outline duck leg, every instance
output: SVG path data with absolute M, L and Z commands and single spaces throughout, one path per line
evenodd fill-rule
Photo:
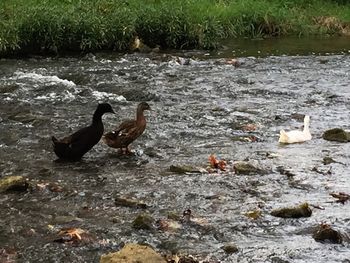
M 117 153 L 120 155 L 124 155 L 124 148 L 121 147 L 121 149 L 120 147 Z
M 130 150 L 126 147 L 126 148 L 123 147 L 119 149 L 118 153 L 122 155 L 125 155 L 130 154 Z
M 126 149 L 126 154 L 132 154 L 132 152 L 129 146 L 127 146 Z

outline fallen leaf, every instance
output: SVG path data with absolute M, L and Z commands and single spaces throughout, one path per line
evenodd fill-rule
M 209 161 L 211 168 L 220 169 L 222 171 L 226 171 L 226 166 L 227 164 L 225 160 L 220 160 L 216 159 L 215 154 L 214 156 L 213 154 L 209 156 Z
M 251 219 L 255 220 L 261 217 L 262 213 L 260 210 L 252 210 L 254 211 L 249 211 L 243 214 L 247 217 Z
M 58 233 L 58 238 L 54 240 L 55 242 L 68 243 L 66 242 L 73 243 L 77 243 L 81 241 L 82 239 L 82 235 L 86 233 L 83 229 L 77 228 L 67 228 L 60 230 Z

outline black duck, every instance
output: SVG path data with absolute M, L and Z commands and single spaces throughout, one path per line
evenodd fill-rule
M 98 143 L 102 136 L 104 131 L 104 127 L 102 121 L 102 115 L 105 113 L 115 113 L 112 108 L 110 104 L 106 103 L 101 103 L 103 104 L 99 104 L 93 115 L 93 119 L 91 125 L 87 127 L 81 129 L 71 135 L 59 140 L 52 136 L 53 145 L 55 154 L 61 159 L 76 161 L 82 158 L 84 154 L 88 152 L 92 147 Z

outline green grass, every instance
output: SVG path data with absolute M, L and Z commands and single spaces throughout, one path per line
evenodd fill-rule
M 128 50 L 133 40 L 137 36 L 146 44 L 152 47 L 158 45 L 164 48 L 200 48 L 209 49 L 218 47 L 220 40 L 229 37 L 247 37 L 252 38 L 291 35 L 336 34 L 340 32 L 338 26 L 320 25 L 315 22 L 315 17 L 330 16 L 337 18 L 339 22 L 350 25 L 350 1 L 346 0 L 197 0 L 53 0 L 2 0 L 0 4 L 0 54 L 51 53 L 55 54 L 68 51 L 83 52 L 98 50 L 110 50 L 123 51 Z

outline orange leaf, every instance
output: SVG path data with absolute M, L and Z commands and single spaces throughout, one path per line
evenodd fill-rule
M 226 169 L 226 166 L 227 164 L 225 160 L 217 160 L 215 156 L 213 154 L 209 156 L 209 162 L 212 168 L 219 169 L 223 171 L 227 170 Z
M 218 168 L 218 163 L 219 163 L 215 156 L 213 154 L 209 156 L 209 162 L 212 168 Z
M 225 160 L 220 160 L 218 164 L 218 168 L 223 171 L 227 170 L 226 169 L 226 164 L 227 164 Z

